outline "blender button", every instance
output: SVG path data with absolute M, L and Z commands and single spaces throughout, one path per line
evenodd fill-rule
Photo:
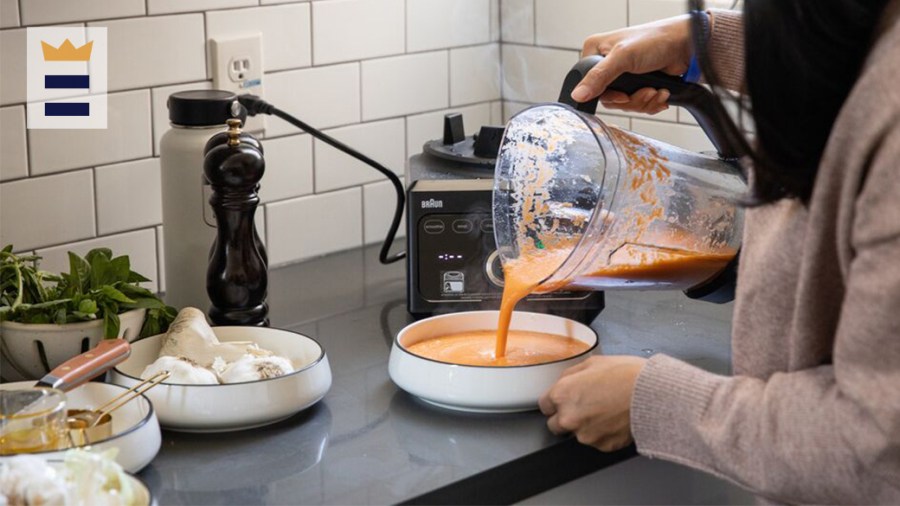
M 494 232 L 494 224 L 492 219 L 487 219 L 482 221 L 480 227 L 482 232 L 486 233 L 491 234 Z
M 466 234 L 471 232 L 474 228 L 472 221 L 464 219 L 457 219 L 452 224 L 452 228 L 455 233 L 462 234 Z
M 438 219 L 430 219 L 423 223 L 423 228 L 426 233 L 433 234 L 439 234 L 443 232 L 445 228 L 443 221 Z

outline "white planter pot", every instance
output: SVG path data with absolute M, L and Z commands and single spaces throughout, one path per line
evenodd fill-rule
M 2 363 L 0 363 L 0 375 L 7 380 L 23 380 L 38 379 L 66 360 L 96 346 L 103 337 L 103 320 L 62 324 L 27 324 L 5 321 L 0 324 L 0 350 L 2 350 Z M 135 309 L 118 315 L 121 323 L 118 337 L 122 337 L 131 342 L 138 338 L 146 313 L 146 309 Z

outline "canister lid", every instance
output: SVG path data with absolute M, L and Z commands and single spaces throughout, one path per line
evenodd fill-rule
M 237 101 L 237 95 L 232 92 L 220 90 L 190 90 L 175 93 L 169 96 L 167 104 L 169 112 L 169 119 L 172 124 L 184 126 L 215 126 L 224 125 L 228 119 L 235 118 L 246 119 L 246 112 Z

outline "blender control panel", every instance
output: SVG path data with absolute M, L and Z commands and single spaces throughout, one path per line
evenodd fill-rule
M 412 314 L 428 314 L 458 310 L 497 309 L 502 295 L 503 279 L 502 268 L 496 246 L 491 208 L 493 180 L 484 179 L 471 180 L 417 180 L 409 190 L 407 202 L 408 260 L 408 305 Z M 531 296 L 520 304 L 527 311 L 530 304 L 544 303 L 544 306 L 531 305 L 530 310 L 542 311 L 549 302 L 570 306 L 572 301 L 597 302 L 590 298 L 598 296 L 587 292 L 558 292 Z

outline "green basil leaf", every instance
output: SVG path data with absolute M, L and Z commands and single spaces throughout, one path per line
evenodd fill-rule
M 117 337 L 119 332 L 120 322 L 118 315 L 113 311 L 104 311 L 104 338 L 108 339 Z
M 98 257 L 102 257 L 107 261 L 112 259 L 112 253 L 111 249 L 107 248 L 96 248 L 89 251 L 85 258 L 88 263 L 92 263 Z
M 109 270 L 110 279 L 106 284 L 112 284 L 116 282 L 128 282 L 131 273 L 129 257 L 127 256 L 120 256 L 112 259 L 110 262 L 110 272 Z
M 96 313 L 98 311 L 98 307 L 95 301 L 91 299 L 82 299 L 78 304 L 78 312 L 92 314 Z
M 161 301 L 154 298 L 139 298 L 134 300 L 136 302 L 126 305 L 130 308 L 135 309 L 139 308 L 148 309 L 163 309 L 166 305 Z
M 68 254 L 70 270 L 69 273 L 69 286 L 73 289 L 83 293 L 86 284 L 90 276 L 91 270 L 90 264 L 73 252 L 69 251 Z
M 134 300 L 128 297 L 123 293 L 112 286 L 104 285 L 99 288 L 99 292 L 109 299 L 117 302 L 121 302 L 125 303 L 134 304 L 135 302 Z
M 153 281 L 146 277 L 141 274 L 134 271 L 131 271 L 127 280 L 128 283 L 133 283 L 148 282 Z

